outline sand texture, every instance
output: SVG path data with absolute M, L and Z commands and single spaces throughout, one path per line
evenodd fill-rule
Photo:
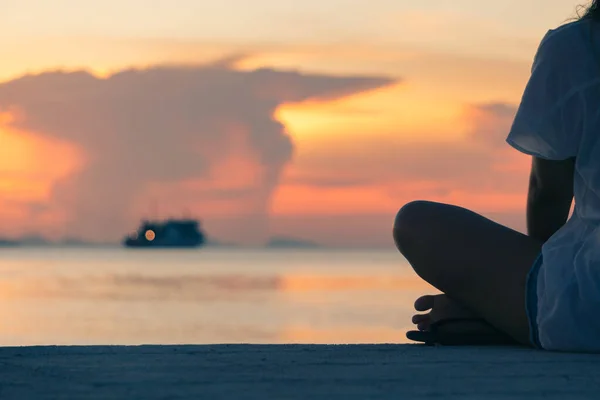
M 429 348 L 416 345 L 359 345 L 337 346 L 286 345 L 276 346 L 240 345 L 209 346 L 72 347 L 27 347 L 0 348 L 0 399 L 303 399 L 565 399 L 600 399 L 600 355 L 558 354 L 511 348 Z

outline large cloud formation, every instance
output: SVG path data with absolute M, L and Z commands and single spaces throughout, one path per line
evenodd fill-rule
M 103 80 L 85 72 L 53 72 L 24 77 L 0 84 L 0 111 L 17 110 L 19 117 L 12 122 L 13 128 L 76 144 L 85 163 L 77 172 L 54 186 L 51 204 L 36 208 L 40 212 L 60 212 L 65 215 L 65 233 L 95 239 L 116 239 L 156 201 L 165 211 L 176 212 L 186 208 L 199 213 L 210 210 L 232 216 L 231 240 L 241 240 L 250 236 L 259 239 L 264 236 L 270 197 L 279 180 L 283 168 L 293 157 L 293 143 L 284 126 L 273 118 L 275 110 L 284 103 L 335 98 L 391 84 L 392 79 L 373 77 L 339 77 L 286 72 L 267 69 L 245 72 L 218 64 L 196 67 L 159 67 L 143 70 L 125 70 Z M 201 215 L 210 222 L 211 215 Z M 213 226 L 218 234 L 220 226 Z

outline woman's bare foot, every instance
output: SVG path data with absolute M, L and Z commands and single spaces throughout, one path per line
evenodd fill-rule
M 462 306 L 444 294 L 419 297 L 415 303 L 415 309 L 420 312 L 430 311 L 424 314 L 413 315 L 412 322 L 417 325 L 418 331 L 410 331 L 406 333 L 408 339 L 429 344 L 456 345 L 496 345 L 517 344 L 514 340 L 504 333 L 497 330 L 476 314 Z
M 416 311 L 421 312 L 430 311 L 425 314 L 417 314 L 413 316 L 412 321 L 420 331 L 428 331 L 432 323 L 447 319 L 476 319 L 480 318 L 476 314 L 460 305 L 444 294 L 432 295 L 423 296 L 417 299 L 414 306 Z

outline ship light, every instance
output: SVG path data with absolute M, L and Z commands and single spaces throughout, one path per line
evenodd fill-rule
M 147 230 L 145 233 L 145 237 L 148 241 L 152 241 L 154 240 L 156 236 L 154 231 L 152 230 Z

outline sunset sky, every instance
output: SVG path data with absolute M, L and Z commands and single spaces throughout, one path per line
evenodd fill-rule
M 364 0 L 223 0 L 214 2 L 193 0 L 102 0 L 3 0 L 0 4 L 0 222 L 0 236 L 40 234 L 59 239 L 65 236 L 116 242 L 144 217 L 190 214 L 202 218 L 212 239 L 255 245 L 277 234 L 339 246 L 391 246 L 391 224 L 398 207 L 412 199 L 428 199 L 461 205 L 522 230 L 529 159 L 508 148 L 504 141 L 526 82 L 535 50 L 545 32 L 572 18 L 580 1 L 560 0 L 448 1 Z

